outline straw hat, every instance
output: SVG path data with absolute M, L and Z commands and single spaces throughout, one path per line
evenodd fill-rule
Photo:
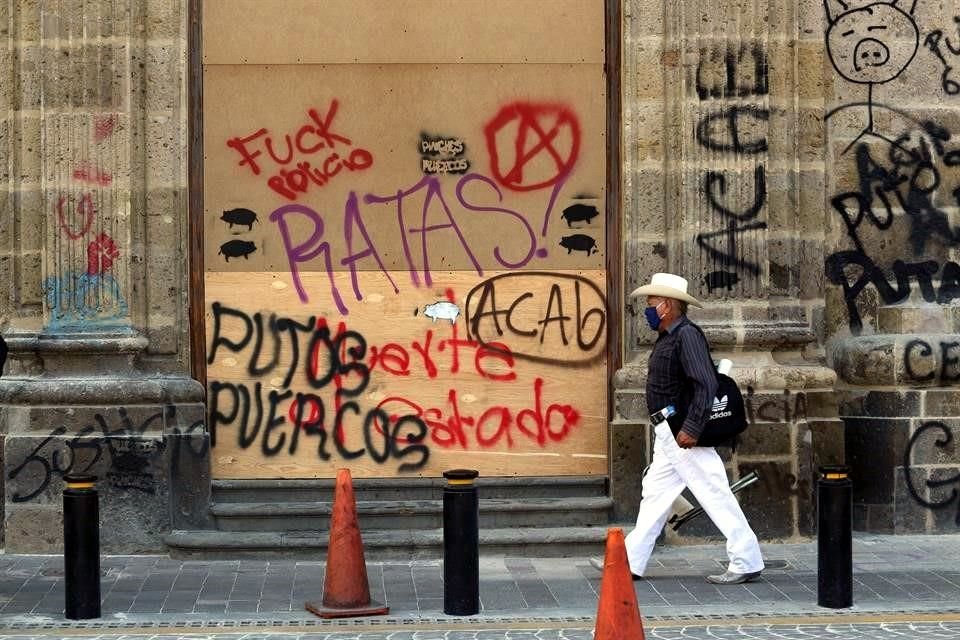
M 639 287 L 630 294 L 630 297 L 641 296 L 660 296 L 685 301 L 697 307 L 702 307 L 702 304 L 695 298 L 687 293 L 688 282 L 685 278 L 669 273 L 654 273 L 650 283 Z

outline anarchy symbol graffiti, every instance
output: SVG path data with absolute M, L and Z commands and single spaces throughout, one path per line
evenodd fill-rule
M 580 129 L 578 120 L 573 111 L 562 105 L 517 102 L 503 107 L 484 129 L 493 177 L 505 187 L 517 191 L 530 191 L 552 186 L 568 175 L 577 159 L 580 145 Z

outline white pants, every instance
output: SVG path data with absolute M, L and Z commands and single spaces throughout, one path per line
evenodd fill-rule
M 730 571 L 741 574 L 761 571 L 764 566 L 758 542 L 729 486 L 723 462 L 713 447 L 680 448 L 666 422 L 656 426 L 653 460 L 642 482 L 642 496 L 636 527 L 625 539 L 628 558 L 632 573 L 643 576 L 657 538 L 664 526 L 674 501 L 687 486 L 707 514 L 725 537 Z

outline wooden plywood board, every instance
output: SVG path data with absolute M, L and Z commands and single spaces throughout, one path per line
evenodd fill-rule
M 392 294 L 382 273 L 358 272 L 360 289 L 372 291 L 343 315 L 327 299 L 304 305 L 284 272 L 206 273 L 210 427 L 216 441 L 212 454 L 214 477 L 332 477 L 340 467 L 349 466 L 355 476 L 439 475 L 444 469 L 467 466 L 487 475 L 603 474 L 607 470 L 604 271 L 543 273 L 501 272 L 482 277 L 456 272 L 438 272 L 432 287 L 421 286 L 400 296 Z M 316 272 L 303 275 L 308 288 L 332 290 L 329 277 Z M 334 274 L 333 287 L 351 292 L 350 274 Z M 338 409 L 343 439 L 335 439 Z M 310 424 L 319 421 L 322 407 L 324 430 Z
M 485 0 L 481 2 L 462 2 L 455 0 L 323 0 L 287 0 L 268 2 L 261 0 L 204 0 L 202 20 L 204 64 L 413 63 L 585 62 L 602 63 L 604 59 L 604 3 L 599 0 L 546 0 L 520 3 L 515 0 Z
M 216 271 L 342 270 L 349 269 L 424 272 L 429 269 L 486 271 L 492 269 L 598 269 L 604 266 L 605 127 L 604 84 L 601 67 L 589 65 L 343 65 L 339 66 L 215 67 L 205 69 L 204 170 L 205 268 Z

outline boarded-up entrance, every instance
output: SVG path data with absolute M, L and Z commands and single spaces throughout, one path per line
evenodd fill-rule
M 606 145 L 603 2 L 560 0 L 527 4 L 504 0 L 467 3 L 432 0 L 375 1 L 205 0 L 203 14 L 203 101 L 206 348 L 213 472 L 219 478 L 331 477 L 344 465 L 356 476 L 437 475 L 446 468 L 473 467 L 485 475 L 606 474 L 607 345 L 605 199 Z

